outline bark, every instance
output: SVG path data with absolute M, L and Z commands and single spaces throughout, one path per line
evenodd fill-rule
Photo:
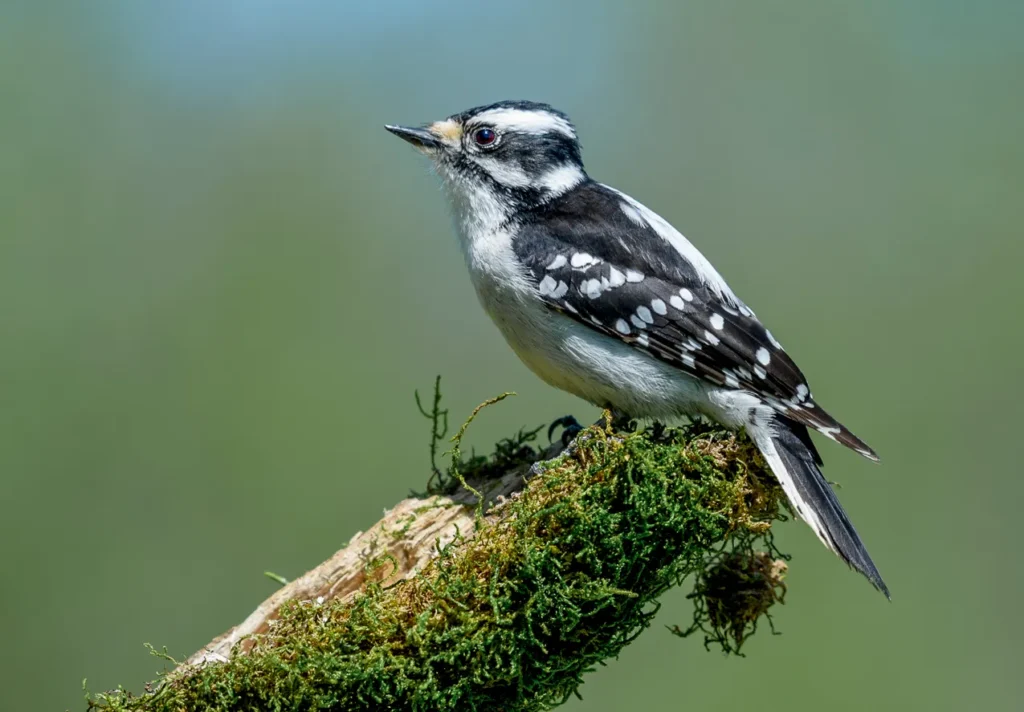
M 386 512 L 381 520 L 365 532 L 357 532 L 346 545 L 325 561 L 282 587 L 262 603 L 242 622 L 217 637 L 187 659 L 182 668 L 227 660 L 236 644 L 235 654 L 245 654 L 252 646 L 252 636 L 266 632 L 286 602 L 298 600 L 325 601 L 335 599 L 348 600 L 361 590 L 366 580 L 366 562 L 386 554 L 393 558 L 396 567 L 388 572 L 389 583 L 410 578 L 437 556 L 438 548 L 450 542 L 458 532 L 467 540 L 474 536 L 478 497 L 473 492 L 461 488 L 450 496 L 409 497 Z M 489 502 L 499 501 L 520 489 L 530 469 L 528 465 L 521 465 L 492 480 L 485 482 L 471 482 L 470 486 L 483 493 Z M 555 457 L 563 447 L 555 443 L 542 454 L 541 461 Z

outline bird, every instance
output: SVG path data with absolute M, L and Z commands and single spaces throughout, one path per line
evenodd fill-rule
M 423 126 L 385 125 L 386 129 L 429 156 L 449 198 L 462 250 L 478 300 L 518 357 L 543 381 L 617 414 L 641 420 L 704 416 L 733 431 L 743 430 L 760 451 L 797 515 L 811 527 L 821 542 L 889 598 L 889 591 L 865 546 L 822 471 L 823 461 L 809 434 L 810 428 L 876 462 L 878 454 L 816 403 L 805 377 L 777 340 L 698 249 L 665 219 L 627 194 L 592 179 L 585 170 L 576 127 L 564 113 L 547 104 L 527 101 L 504 101 L 476 107 Z

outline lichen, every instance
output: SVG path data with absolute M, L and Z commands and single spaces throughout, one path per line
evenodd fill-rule
M 474 538 L 457 537 L 419 575 L 397 584 L 371 575 L 364 590 L 349 602 L 291 602 L 268 633 L 257 638 L 250 653 L 167 677 L 141 696 L 120 690 L 92 696 L 89 707 L 119 711 L 244 710 L 542 710 L 556 706 L 578 692 L 585 673 L 616 655 L 653 621 L 661 594 L 692 576 L 696 579 L 697 627 L 734 652 L 781 593 L 769 526 L 780 515 L 781 492 L 749 441 L 700 423 L 682 427 L 619 431 L 603 425 L 584 429 L 569 452 L 538 466 L 522 491 L 484 512 Z M 530 446 L 521 437 L 508 440 L 500 458 L 523 461 Z M 473 475 L 489 462 L 476 460 Z

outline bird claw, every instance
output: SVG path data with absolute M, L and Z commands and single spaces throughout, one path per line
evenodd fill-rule
M 567 415 L 554 420 L 549 427 L 548 432 L 548 438 L 551 442 L 555 428 L 562 427 L 563 431 L 561 437 L 561 441 L 564 447 L 567 447 L 572 440 L 583 430 L 583 426 L 579 423 L 575 417 L 571 415 Z

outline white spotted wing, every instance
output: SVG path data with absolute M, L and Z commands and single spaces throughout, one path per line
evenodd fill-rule
M 624 210 L 622 194 L 591 182 L 553 202 L 519 229 L 513 244 L 517 257 L 527 266 L 541 297 L 549 306 L 594 329 L 637 347 L 689 374 L 723 387 L 751 391 L 784 416 L 810 427 L 872 459 L 878 459 L 873 450 L 822 409 L 814 400 L 803 374 L 774 337 L 742 302 L 726 289 L 701 274 L 702 263 L 695 266 L 678 247 L 665 240 L 653 227 L 645 226 L 631 201 Z

